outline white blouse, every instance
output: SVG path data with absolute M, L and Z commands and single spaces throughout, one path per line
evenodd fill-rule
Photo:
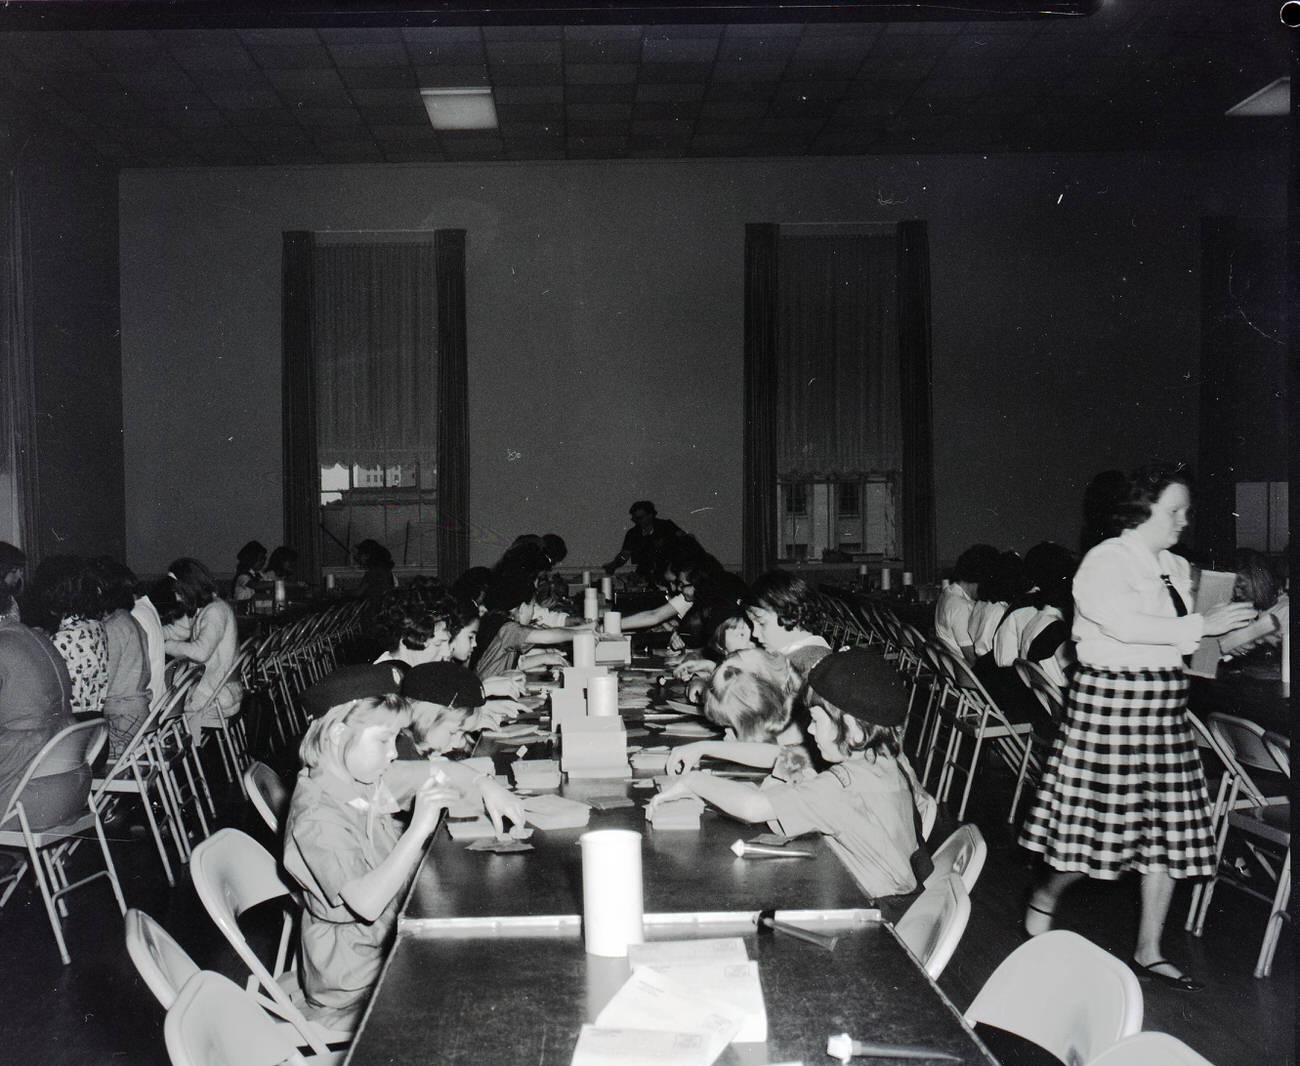
M 1190 613 L 1193 603 L 1188 562 L 1165 549 L 1154 555 L 1131 529 L 1094 547 L 1084 558 L 1074 578 L 1075 617 L 1072 628 L 1079 662 L 1086 666 L 1104 670 L 1159 669 L 1183 666 L 1182 656 L 1194 651 L 1203 633 L 1202 615 Z M 1184 617 L 1179 617 L 1161 574 L 1167 574 L 1190 612 Z

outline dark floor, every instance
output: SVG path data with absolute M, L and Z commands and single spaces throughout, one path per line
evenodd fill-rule
M 62 966 L 39 899 L 29 887 L 19 890 L 0 915 L 0 1063 L 52 1064 L 56 1066 L 167 1065 L 162 1032 L 163 1012 L 133 970 L 122 941 L 122 924 L 105 882 L 73 895 L 66 929 L 73 964 Z M 1147 1029 L 1163 1030 L 1181 1038 L 1217 1066 L 1284 1066 L 1296 1061 L 1294 947 L 1291 930 L 1284 931 L 1272 977 L 1258 981 L 1251 975 L 1263 925 L 1264 905 L 1227 889 L 1217 894 L 1203 941 L 1182 932 L 1190 891 L 1183 885 L 1176 894 L 1165 942 L 1166 954 L 1209 983 L 1203 992 L 1187 995 L 1144 981 Z M 956 1005 L 964 1009 L 995 965 L 1020 942 L 1019 920 L 1032 869 L 1027 854 L 1016 847 L 1004 819 L 1009 791 L 1002 768 L 988 764 L 978 780 L 970 814 L 989 840 L 989 860 L 973 895 L 972 917 L 964 939 L 940 982 Z M 187 880 L 168 890 L 152 846 L 121 831 L 112 846 L 128 903 L 156 917 L 203 966 L 239 977 L 239 963 L 211 924 Z M 1124 958 L 1129 954 L 1136 930 L 1136 881 L 1084 883 L 1063 897 L 1058 924 L 1075 930 Z M 268 843 L 266 832 L 247 805 L 233 798 L 224 806 L 224 820 Z

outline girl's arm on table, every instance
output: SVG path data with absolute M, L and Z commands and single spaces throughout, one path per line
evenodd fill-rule
M 430 777 L 416 793 L 414 810 L 410 824 L 387 857 L 376 867 L 357 879 L 344 885 L 340 891 L 341 896 L 350 909 L 365 921 L 374 921 L 406 884 L 407 879 L 422 853 L 424 843 L 436 827 L 441 810 L 456 797 L 454 790 L 440 785 Z
M 777 817 L 769 799 L 756 784 L 716 777 L 696 771 L 685 774 L 674 784 L 651 799 L 647 812 L 653 810 L 662 803 L 689 795 L 695 795 L 741 821 L 756 823 L 773 820 Z
M 706 756 L 724 759 L 743 765 L 765 769 L 772 769 L 781 750 L 779 745 L 757 742 L 725 741 L 701 741 L 677 747 L 670 751 L 667 762 L 667 773 L 672 774 L 681 774 L 692 770 L 697 766 L 699 759 Z

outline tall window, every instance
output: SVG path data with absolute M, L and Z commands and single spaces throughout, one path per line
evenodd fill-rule
M 897 316 L 897 241 L 893 225 L 882 231 L 870 228 L 805 231 L 798 227 L 781 227 L 777 250 L 776 397 L 777 553 L 782 561 L 879 557 L 894 558 L 900 553 L 897 525 L 902 454 Z
M 436 564 L 437 541 L 438 315 L 433 243 L 330 243 L 318 236 L 314 251 L 313 343 L 315 360 L 317 442 L 323 565 L 347 565 L 356 544 L 370 538 L 386 546 L 399 566 L 430 568 Z

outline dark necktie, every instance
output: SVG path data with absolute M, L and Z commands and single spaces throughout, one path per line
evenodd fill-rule
M 1174 607 L 1177 617 L 1185 617 L 1188 613 L 1186 605 L 1178 591 L 1172 583 L 1168 574 L 1161 574 L 1161 579 L 1164 583 L 1168 591 Z

